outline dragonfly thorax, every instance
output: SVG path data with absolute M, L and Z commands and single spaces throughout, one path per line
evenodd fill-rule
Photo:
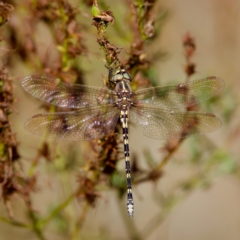
M 130 108 L 132 104 L 132 91 L 128 81 L 124 80 L 117 82 L 114 90 L 116 94 L 117 98 L 116 104 L 118 108 L 122 110 L 126 110 Z

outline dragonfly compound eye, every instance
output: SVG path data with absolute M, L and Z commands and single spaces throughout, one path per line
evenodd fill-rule
M 124 69 L 117 69 L 113 70 L 109 70 L 109 77 L 108 77 L 110 82 L 114 82 L 115 83 L 119 81 L 125 80 L 128 81 L 132 81 L 132 79 L 129 73 Z

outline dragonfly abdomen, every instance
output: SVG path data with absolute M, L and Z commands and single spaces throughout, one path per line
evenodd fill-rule
M 133 217 L 134 207 L 132 192 L 131 173 L 130 159 L 129 156 L 129 152 L 128 133 L 128 112 L 126 109 L 125 111 L 121 111 L 120 117 L 122 125 L 123 139 L 124 146 L 125 164 L 126 173 L 127 191 L 127 207 L 128 215 Z

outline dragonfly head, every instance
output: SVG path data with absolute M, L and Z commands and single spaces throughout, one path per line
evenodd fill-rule
M 111 83 L 116 84 L 117 82 L 125 80 L 130 82 L 132 81 L 132 77 L 130 75 L 125 69 L 121 68 L 122 69 L 109 69 L 108 81 Z

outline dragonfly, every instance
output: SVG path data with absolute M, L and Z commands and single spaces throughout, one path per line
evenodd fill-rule
M 25 123 L 25 129 L 34 134 L 42 136 L 71 141 L 90 140 L 100 139 L 113 133 L 119 120 L 120 120 L 122 128 L 123 142 L 125 161 L 127 196 L 127 209 L 129 217 L 134 215 L 134 206 L 132 190 L 131 170 L 130 161 L 130 153 L 128 139 L 128 125 L 129 121 L 140 125 L 143 129 L 143 134 L 148 137 L 159 139 L 182 138 L 191 135 L 208 133 L 216 130 L 221 127 L 221 120 L 213 114 L 189 111 L 187 109 L 218 94 L 224 88 L 224 81 L 217 77 L 213 76 L 191 81 L 184 83 L 153 87 L 132 91 L 131 86 L 132 76 L 123 68 L 109 69 L 108 80 L 112 87 L 96 87 L 78 84 L 69 84 L 64 82 L 59 79 L 52 79 L 44 76 L 36 75 L 29 76 L 23 79 L 22 84 L 23 88 L 34 97 L 59 107 L 71 109 L 70 110 L 61 112 L 38 114 L 31 117 Z

